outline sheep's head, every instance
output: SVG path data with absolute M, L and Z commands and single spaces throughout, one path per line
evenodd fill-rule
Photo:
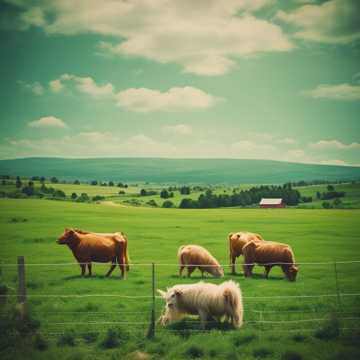
M 158 289 L 158 293 L 162 296 L 166 303 L 165 304 L 165 308 L 163 313 L 159 319 L 161 325 L 165 326 L 169 324 L 169 323 L 177 320 L 182 317 L 180 316 L 182 315 L 180 311 L 179 310 L 179 302 L 182 295 L 182 291 L 178 289 L 174 288 L 170 288 L 172 289 L 167 289 L 167 291 L 166 292 Z

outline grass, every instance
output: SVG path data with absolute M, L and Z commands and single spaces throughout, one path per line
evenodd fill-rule
M 346 317 L 360 317 L 360 303 L 357 297 L 342 297 L 339 309 L 336 297 L 266 299 L 261 297 L 307 295 L 336 293 L 333 260 L 360 260 L 360 248 L 358 240 L 360 210 L 254 209 L 232 209 L 192 210 L 122 207 L 29 199 L 0 199 L 0 215 L 1 263 L 16 264 L 18 255 L 25 255 L 26 263 L 58 264 L 75 262 L 69 249 L 54 243 L 65 227 L 76 227 L 103 232 L 121 230 L 128 234 L 130 255 L 133 263 L 149 264 L 153 261 L 168 265 L 156 266 L 156 287 L 163 289 L 178 283 L 196 282 L 202 279 L 196 271 L 191 279 L 179 279 L 176 252 L 181 244 L 195 243 L 205 246 L 222 263 L 228 263 L 227 233 L 244 229 L 262 234 L 266 239 L 289 243 L 293 248 L 298 262 L 330 262 L 325 265 L 301 265 L 297 283 L 285 281 L 280 269 L 273 269 L 268 280 L 262 278 L 262 269 L 256 266 L 254 279 L 246 279 L 241 275 L 231 276 L 225 267 L 225 279 L 205 278 L 215 284 L 231 278 L 239 282 L 244 295 L 245 321 L 249 322 L 258 320 L 289 321 L 326 318 L 330 312 L 338 311 L 347 312 Z M 297 358 L 285 352 L 294 351 L 304 359 L 311 359 L 314 352 L 323 354 L 323 358 L 332 358 L 337 354 L 359 354 L 359 342 L 346 332 L 330 338 L 313 336 L 318 331 L 326 331 L 326 321 L 281 324 L 247 324 L 240 331 L 217 327 L 203 333 L 196 317 L 170 328 L 157 328 L 156 338 L 151 341 L 145 339 L 151 304 L 147 298 L 129 299 L 118 297 L 122 295 L 151 295 L 151 267 L 147 265 L 133 265 L 126 281 L 120 280 L 118 268 L 109 279 L 104 277 L 109 265 L 94 264 L 92 278 L 81 278 L 79 266 L 75 264 L 67 266 L 27 266 L 26 272 L 31 313 L 40 323 L 39 333 L 47 339 L 47 349 L 40 349 L 24 340 L 0 354 L 2 358 L 20 359 L 27 355 L 31 358 L 67 357 L 95 358 L 99 359 L 122 358 L 138 350 L 158 358 L 173 359 L 194 357 L 224 359 L 233 357 L 235 353 L 251 360 L 267 354 L 266 358 Z M 359 264 L 338 265 L 338 285 L 342 293 L 360 293 Z M 16 288 L 16 267 L 2 265 L 0 283 L 8 289 L 7 293 L 12 296 Z M 111 294 L 115 297 L 75 297 L 62 298 L 55 295 L 82 295 Z M 358 327 L 356 320 L 340 320 L 340 327 Z M 115 347 L 105 345 L 110 329 L 115 329 L 113 338 Z M 156 299 L 156 315 L 160 316 L 163 306 L 162 299 Z M 11 306 L 13 297 L 9 297 L 7 303 L 0 308 Z M 26 222 L 11 222 L 12 218 L 27 219 Z M 31 295 L 54 295 L 54 297 L 31 297 Z

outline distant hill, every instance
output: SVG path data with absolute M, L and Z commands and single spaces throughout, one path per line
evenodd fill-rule
M 353 167 L 307 164 L 293 163 L 265 160 L 221 159 L 176 159 L 154 158 L 102 158 L 80 159 L 48 158 L 23 158 L 10 160 L 0 160 L 0 175 L 9 175 L 32 176 L 38 175 L 47 177 L 55 176 L 61 179 L 98 180 L 131 181 L 194 183 L 201 183 L 214 184 L 221 183 L 234 184 L 238 183 L 261 184 L 281 183 L 292 181 L 321 179 L 322 180 L 349 180 L 360 179 L 360 167 Z

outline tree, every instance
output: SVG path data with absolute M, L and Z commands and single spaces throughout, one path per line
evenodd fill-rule
M 343 207 L 343 203 L 341 199 L 340 198 L 336 198 L 333 202 L 334 207 L 337 208 L 341 208 Z
M 146 204 L 153 207 L 157 207 L 158 206 L 155 200 L 154 199 L 150 199 L 152 200 L 149 200 Z
M 76 179 L 74 182 L 75 185 L 79 185 L 80 183 L 80 181 Z
M 59 189 L 56 189 L 54 193 L 53 192 L 53 197 L 58 198 L 65 198 L 66 196 L 65 192 Z
M 109 185 L 108 183 L 109 186 L 114 186 L 114 182 L 113 181 L 109 181 Z
M 77 199 L 78 202 L 86 202 L 90 200 L 89 195 L 88 197 L 87 193 L 81 193 L 81 194 Z
M 322 207 L 325 209 L 330 209 L 332 206 L 329 202 L 325 201 L 322 203 Z
M 184 186 L 180 188 L 180 193 L 183 195 L 189 195 L 190 193 L 190 187 L 188 186 Z
M 316 193 L 316 197 L 319 201 L 321 198 L 321 194 L 318 190 Z
M 74 200 L 77 198 L 77 195 L 74 191 L 71 195 L 71 199 Z
M 57 183 L 60 181 L 55 177 L 51 177 L 50 180 L 51 183 Z
M 16 188 L 18 188 L 18 189 L 22 187 L 22 183 L 19 176 L 17 176 L 16 179 L 16 184 L 15 182 Z
M 166 200 L 165 202 L 164 200 L 162 207 L 165 208 L 170 208 L 174 207 L 174 205 L 172 201 L 168 200 Z
M 119 195 L 124 195 L 125 193 L 125 191 L 124 190 L 120 190 L 119 193 Z
M 335 190 L 334 186 L 330 184 L 327 186 L 327 190 L 330 192 Z
M 147 191 L 145 189 L 141 189 L 140 194 L 140 196 L 146 196 L 147 195 Z
M 166 189 L 162 189 L 160 193 L 160 197 L 164 199 L 166 199 L 170 197 L 169 193 Z
M 89 183 L 94 186 L 98 185 L 98 181 L 97 180 L 93 180 Z

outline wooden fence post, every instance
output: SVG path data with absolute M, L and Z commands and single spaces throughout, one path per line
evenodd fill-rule
M 155 265 L 156 264 L 152 263 L 152 305 L 150 322 L 148 331 L 147 336 L 147 338 L 151 339 L 152 338 L 155 336 Z
M 334 261 L 334 265 L 335 279 L 336 288 L 337 298 L 337 302 L 339 310 L 342 304 L 341 303 L 341 298 L 339 289 L 338 278 L 337 266 L 336 261 Z
M 17 262 L 18 264 L 18 303 L 20 312 L 20 316 L 23 318 L 25 317 L 27 309 L 27 303 L 26 305 L 27 300 L 26 291 L 25 268 L 25 261 L 24 256 L 18 256 Z

